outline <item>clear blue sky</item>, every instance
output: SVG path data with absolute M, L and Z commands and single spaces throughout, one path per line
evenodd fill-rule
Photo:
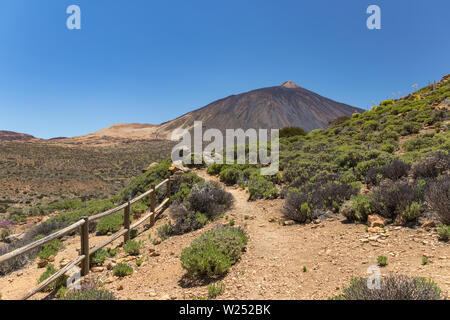
M 42 138 L 83 135 L 116 123 L 125 122 L 160 123 L 229 95 L 262 87 L 278 85 L 287 80 L 292 80 L 304 87 L 335 100 L 364 108 L 369 108 L 372 102 L 392 97 L 392 92 L 409 93 L 414 82 L 423 87 L 430 80 L 437 80 L 450 71 L 450 49 L 449 24 L 450 0 L 369 0 L 188 0 L 38 0 L 0 0 L 0 129 L 29 133 Z M 366 28 L 366 8 L 371 4 L 378 4 L 382 11 L 382 30 L 371 31 Z M 82 30 L 66 29 L 66 8 L 72 4 L 80 5 L 82 12 Z

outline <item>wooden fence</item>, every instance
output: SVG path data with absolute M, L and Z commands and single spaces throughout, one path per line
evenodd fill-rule
M 85 276 L 89 274 L 90 266 L 90 256 L 122 236 L 124 237 L 124 243 L 130 239 L 130 231 L 141 225 L 148 219 L 151 228 L 154 224 L 157 216 L 165 206 L 170 204 L 170 194 L 171 180 L 170 178 L 163 181 L 156 186 L 152 185 L 150 190 L 127 202 L 117 207 L 96 215 L 85 217 L 73 224 L 46 237 L 10 252 L 0 257 L 0 264 L 11 260 L 43 245 L 55 239 L 60 238 L 80 228 L 80 253 L 78 257 L 43 282 L 36 288 L 32 290 L 21 299 L 27 299 L 42 290 L 55 280 L 62 276 L 76 265 L 81 263 L 81 275 Z M 92 248 L 89 245 L 89 222 L 98 220 L 102 218 L 120 211 L 124 209 L 124 216 L 123 229 L 117 232 L 104 242 Z M 132 205 L 148 196 L 150 197 L 150 205 L 149 212 L 142 217 L 131 225 L 130 211 Z M 156 208 L 156 191 L 164 185 L 166 185 L 166 197 Z

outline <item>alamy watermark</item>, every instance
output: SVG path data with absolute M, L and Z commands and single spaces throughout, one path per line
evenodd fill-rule
M 66 12 L 66 13 L 71 15 L 66 19 L 66 25 L 69 30 L 75 30 L 73 29 L 80 30 L 81 28 L 81 10 L 79 6 L 77 5 L 71 5 L 67 7 Z
M 222 131 L 213 128 L 206 130 L 203 134 L 203 126 L 202 121 L 195 121 L 193 129 L 193 137 L 188 130 L 179 128 L 172 132 L 171 141 L 177 141 L 182 140 L 172 150 L 172 162 L 183 162 L 189 164 L 202 164 L 203 160 L 208 165 L 213 163 L 224 164 L 259 164 L 263 166 L 260 170 L 261 175 L 275 175 L 279 170 L 279 129 L 270 129 L 270 144 L 268 140 L 269 133 L 267 129 L 248 129 L 245 131 L 242 129 L 225 129 L 225 149 L 224 146 L 224 137 Z M 203 147 L 205 142 L 210 142 L 204 149 Z

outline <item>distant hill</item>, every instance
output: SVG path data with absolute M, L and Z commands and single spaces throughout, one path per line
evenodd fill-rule
M 25 141 L 38 140 L 38 139 L 31 135 L 9 131 L 4 131 L 0 130 L 0 141 Z

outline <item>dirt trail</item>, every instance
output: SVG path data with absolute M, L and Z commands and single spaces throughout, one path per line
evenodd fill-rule
M 181 251 L 202 233 L 213 228 L 218 224 L 226 224 L 231 218 L 248 232 L 249 240 L 247 250 L 222 280 L 226 285 L 226 291 L 219 299 L 326 299 L 340 293 L 353 276 L 367 276 L 366 271 L 368 267 L 375 264 L 378 256 L 383 255 L 388 257 L 388 265 L 380 270 L 384 275 L 391 272 L 431 278 L 438 283 L 445 295 L 450 296 L 450 244 L 438 241 L 436 231 L 428 232 L 422 229 L 412 229 L 396 227 L 388 227 L 385 235 L 374 235 L 366 233 L 364 224 L 346 224 L 340 215 L 318 224 L 282 226 L 277 220 L 282 218 L 282 200 L 261 200 L 248 202 L 248 193 L 236 187 L 226 187 L 226 190 L 232 194 L 235 200 L 232 209 L 226 213 L 229 219 L 222 218 L 216 222 L 208 224 L 205 228 L 185 235 L 172 237 L 158 245 L 154 246 L 148 237 L 156 238 L 156 229 L 168 221 L 167 214 L 157 222 L 155 227 L 141 234 L 137 239 L 145 242 L 142 254 L 144 263 L 138 268 L 133 258 L 128 262 L 135 270 L 132 275 L 121 279 L 111 276 L 108 270 L 91 274 L 105 282 L 104 288 L 113 291 L 119 299 L 197 299 L 207 296 L 207 283 L 192 284 L 184 280 L 185 271 L 181 268 L 180 257 Z M 17 272 L 0 279 L 0 291 L 5 299 L 13 298 L 17 282 L 23 282 L 22 277 L 26 275 L 27 267 L 21 276 L 17 278 Z M 217 178 L 209 176 L 203 171 L 195 172 L 207 180 L 217 180 Z M 424 255 L 429 258 L 429 264 L 422 265 L 421 260 Z M 4 290 L 5 283 L 11 290 Z

